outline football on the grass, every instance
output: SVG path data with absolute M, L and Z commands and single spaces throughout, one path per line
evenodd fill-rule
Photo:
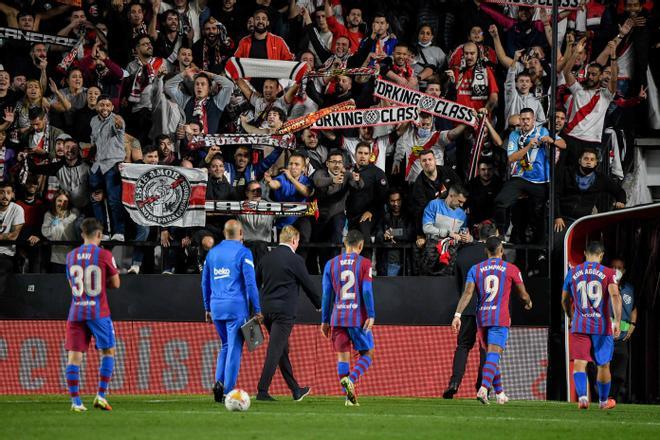
M 248 411 L 251 402 L 248 393 L 243 390 L 239 389 L 234 389 L 227 394 L 225 398 L 225 406 L 227 410 L 232 411 Z

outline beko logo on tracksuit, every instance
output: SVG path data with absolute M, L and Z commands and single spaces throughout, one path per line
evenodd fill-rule
M 226 278 L 230 276 L 230 269 L 228 268 L 222 267 L 224 268 L 213 268 L 213 278 L 215 279 L 219 279 Z

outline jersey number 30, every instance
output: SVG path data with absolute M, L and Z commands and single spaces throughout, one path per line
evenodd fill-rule
M 94 297 L 100 294 L 102 290 L 102 272 L 100 267 L 96 265 L 90 265 L 84 268 L 79 265 L 74 265 L 69 268 L 69 273 L 71 280 L 71 284 L 72 294 L 77 297 L 82 296 L 85 292 L 89 297 Z

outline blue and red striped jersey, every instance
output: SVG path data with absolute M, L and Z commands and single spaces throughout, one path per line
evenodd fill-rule
M 371 270 L 371 261 L 355 253 L 338 255 L 326 263 L 323 276 L 322 323 L 328 323 L 334 327 L 362 327 L 367 318 L 375 318 L 375 314 Z
M 110 316 L 110 312 L 107 300 L 106 289 L 106 283 L 107 277 L 115 276 L 118 272 L 113 256 L 109 251 L 92 244 L 80 246 L 67 254 L 66 261 L 66 275 L 71 288 L 72 300 L 68 316 L 68 321 L 80 321 L 97 319 Z
M 606 335 L 612 335 L 610 312 L 610 298 L 608 288 L 610 284 L 617 284 L 615 277 L 615 271 L 595 262 L 585 262 L 569 270 L 565 279 L 563 289 L 571 295 L 573 312 L 571 332 L 576 333 Z
M 490 258 L 473 266 L 466 277 L 466 283 L 474 283 L 477 293 L 477 323 L 479 327 L 485 327 L 496 326 L 509 327 L 511 323 L 509 308 L 510 295 L 512 284 L 519 285 L 524 283 L 520 271 L 515 265 L 498 258 Z

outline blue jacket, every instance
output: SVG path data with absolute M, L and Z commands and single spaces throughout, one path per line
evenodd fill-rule
M 202 291 L 205 310 L 211 312 L 213 320 L 244 320 L 250 315 L 250 305 L 255 313 L 261 312 L 252 253 L 238 240 L 225 240 L 210 250 L 207 255 L 202 274 Z
M 253 180 L 261 180 L 268 169 L 277 162 L 283 150 L 279 148 L 275 148 L 272 152 L 256 165 L 248 164 L 244 174 L 246 183 Z M 225 162 L 225 168 L 229 175 L 229 183 L 233 185 L 233 183 L 236 179 L 238 173 L 235 167 L 235 165 L 229 162 Z

